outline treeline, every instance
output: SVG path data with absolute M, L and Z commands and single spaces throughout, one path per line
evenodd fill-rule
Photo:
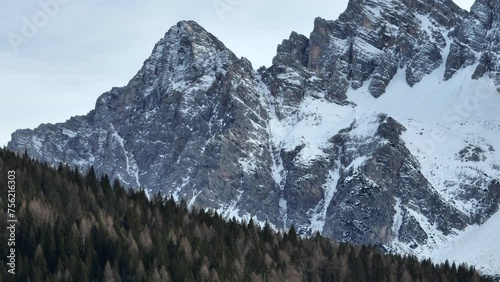
M 227 221 L 215 212 L 208 212 L 201 209 L 188 210 L 185 201 L 177 205 L 173 199 L 166 199 L 157 194 L 149 200 L 143 191 L 125 190 L 118 180 L 111 182 L 106 175 L 98 178 L 92 168 L 86 175 L 82 175 L 75 169 L 61 165 L 56 169 L 32 160 L 27 155 L 19 156 L 4 149 L 0 151 L 0 187 L 6 187 L 8 170 L 16 169 L 18 227 L 16 239 L 17 268 L 15 276 L 7 273 L 6 258 L 8 252 L 5 241 L 1 242 L 0 281 L 354 281 L 493 281 L 479 275 L 472 267 L 444 264 L 436 265 L 427 260 L 419 262 L 416 258 L 384 254 L 373 248 L 335 242 L 317 235 L 307 239 L 300 238 L 293 227 L 286 233 L 276 233 L 267 224 L 262 228 L 252 222 L 242 223 L 234 219 Z M 7 202 L 5 196 L 1 194 L 0 207 L 2 212 L 1 227 L 5 231 Z

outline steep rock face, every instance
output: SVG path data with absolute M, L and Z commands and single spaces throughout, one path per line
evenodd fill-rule
M 300 113 L 304 98 L 311 97 L 328 100 L 340 105 L 353 105 L 346 95 L 349 88 L 357 89 L 369 80 L 368 92 L 375 97 L 381 96 L 400 68 L 405 69 L 405 80 L 411 87 L 443 64 L 443 58 L 454 53 L 456 46 L 452 41 L 456 34 L 455 27 L 460 26 L 469 15 L 450 1 L 405 1 L 401 2 L 381 1 L 351 1 L 347 10 L 337 21 L 328 21 L 317 18 L 310 39 L 294 33 L 280 45 L 272 66 L 263 74 L 263 80 L 270 86 L 271 94 L 280 106 L 276 106 L 277 118 L 286 124 L 297 124 L 310 113 Z M 349 213 L 341 209 L 336 201 L 330 206 L 332 217 L 326 220 L 331 230 L 324 229 L 323 221 L 326 217 L 324 206 L 329 206 L 333 199 L 327 192 L 317 188 L 330 179 L 337 179 L 334 185 L 335 190 L 342 186 L 342 173 L 332 177 L 328 172 L 342 171 L 342 165 L 337 165 L 334 160 L 316 159 L 312 164 L 304 166 L 296 163 L 297 157 L 311 146 L 305 142 L 295 144 L 282 154 L 286 174 L 285 191 L 286 201 L 295 211 L 288 210 L 288 219 L 305 227 L 303 232 L 323 231 L 336 238 L 346 238 L 359 242 L 387 242 L 398 236 L 396 231 L 389 232 L 387 224 L 392 213 L 385 213 L 381 218 L 378 230 L 371 230 L 369 226 L 377 226 L 376 221 L 369 220 L 377 212 L 365 206 Z M 487 195 L 479 188 L 494 182 L 494 177 L 473 176 L 469 173 L 456 174 L 460 181 L 445 184 L 450 189 L 456 185 L 460 186 L 450 203 L 435 195 L 435 189 L 421 173 L 409 176 L 384 174 L 377 179 L 392 178 L 399 186 L 385 182 L 380 185 L 390 191 L 383 196 L 398 195 L 398 191 L 407 191 L 409 187 L 419 187 L 418 197 L 422 200 L 418 206 L 431 206 L 435 209 L 443 208 L 444 217 L 434 217 L 429 221 L 438 225 L 436 230 L 425 230 L 411 226 L 416 221 L 409 211 L 415 212 L 407 199 L 398 198 L 404 214 L 400 240 L 409 243 L 410 233 L 420 239 L 419 244 L 425 242 L 426 233 L 438 232 L 448 233 L 454 229 L 462 230 L 469 222 L 482 223 L 481 217 L 488 218 L 498 209 L 498 201 L 494 199 L 494 212 L 488 212 Z M 409 158 L 415 160 L 407 148 L 402 148 L 378 165 L 385 164 L 391 160 Z M 465 210 L 451 203 L 459 199 L 463 202 L 477 202 L 476 209 Z M 326 155 L 339 159 L 342 151 L 337 148 L 325 150 Z M 370 206 L 380 202 L 380 209 L 388 205 L 394 206 L 394 201 L 374 201 L 373 197 L 368 202 Z M 452 63 L 448 56 L 444 77 L 450 79 Z M 461 60 L 471 60 L 467 64 L 475 63 L 475 54 L 471 51 L 471 58 L 463 53 Z M 357 231 L 353 233 L 352 218 L 359 217 Z M 338 220 L 344 220 L 351 225 L 347 227 Z M 354 182 L 362 188 L 366 183 Z M 417 208 L 419 214 L 429 214 Z M 405 182 L 400 179 L 412 179 L 412 182 Z M 305 220 L 303 213 L 311 215 Z M 317 205 L 311 208 L 311 204 L 320 201 Z M 369 151 L 374 152 L 376 147 L 372 146 Z M 389 29 L 393 29 L 393 33 L 385 33 Z M 385 63 L 376 64 L 377 59 Z M 362 217 L 364 210 L 370 211 Z M 321 121 L 325 117 L 315 117 Z M 407 167 L 420 167 L 415 164 Z M 351 192 L 354 186 L 346 190 Z M 300 116 L 291 120 L 294 115 Z M 446 217 L 451 219 L 448 223 Z
M 187 200 L 189 204 L 215 209 L 226 217 L 253 218 L 261 222 L 267 220 L 277 228 L 289 228 L 293 223 L 301 234 L 308 235 L 318 232 L 336 239 L 381 246 L 396 251 L 423 254 L 463 231 L 469 225 L 483 223 L 498 211 L 500 167 L 493 137 L 500 136 L 500 128 L 489 118 L 499 110 L 492 95 L 487 106 L 478 105 L 485 115 L 451 116 L 454 124 L 447 124 L 449 105 L 460 105 L 475 91 L 489 92 L 491 83 L 498 83 L 498 35 L 497 2 L 479 0 L 469 15 L 450 1 L 413 0 L 391 1 L 352 0 L 347 9 L 336 22 L 317 18 L 310 38 L 294 33 L 279 46 L 272 66 L 256 73 L 247 59 L 238 58 L 216 38 L 194 22 L 181 22 L 171 28 L 157 44 L 139 72 L 125 87 L 112 89 L 97 100 L 95 109 L 85 116 L 71 118 L 65 123 L 41 126 L 34 130 L 19 130 L 14 133 L 8 148 L 54 164 L 61 162 L 87 169 L 92 166 L 100 173 L 107 173 L 132 187 L 141 187 L 150 193 L 158 192 Z M 445 131 L 451 148 L 426 154 L 419 142 L 438 147 L 434 138 Z M 485 132 L 477 132 L 466 127 L 469 123 Z M 465 67 L 477 65 L 471 72 Z
M 347 10 L 335 21 L 328 21 L 318 18 L 315 22 L 315 27 L 310 39 L 308 67 L 321 77 L 330 79 L 330 83 L 336 94 L 345 94 L 350 86 L 355 89 L 360 88 L 366 81 L 370 83 L 369 87 L 371 95 L 378 97 L 384 93 L 387 86 L 399 69 L 406 69 L 406 79 L 409 85 L 413 86 L 441 65 L 443 58 L 443 53 L 446 46 L 447 35 L 455 25 L 461 22 L 461 17 L 465 12 L 451 1 L 376 1 L 350 1 Z
M 437 230 L 445 234 L 451 233 L 453 229 L 462 229 L 467 226 L 468 218 L 435 194 L 431 185 L 420 172 L 420 164 L 412 155 L 400 138 L 400 134 L 406 129 L 394 120 L 385 116 L 379 116 L 381 122 L 377 129 L 375 139 L 370 139 L 367 143 L 351 140 L 350 131 L 344 132 L 338 137 L 339 147 L 344 154 L 342 160 L 348 169 L 341 171 L 337 192 L 333 200 L 336 204 L 330 206 L 327 214 L 328 222 L 332 222 L 324 232 L 335 238 L 347 236 L 354 241 L 369 244 L 375 242 L 386 245 L 396 238 L 403 242 L 413 246 L 429 243 L 432 239 L 418 224 L 413 214 L 422 215 L 435 223 Z M 351 163 L 362 158 L 362 164 L 354 168 Z M 396 216 L 392 210 L 387 210 L 388 206 L 394 206 L 397 211 Z M 393 224 L 388 226 L 388 221 Z M 335 208 L 339 206 L 347 208 Z
M 117 88 L 101 96 L 96 103 L 96 109 L 85 117 L 71 119 L 68 123 L 43 126 L 34 131 L 19 131 L 14 134 L 10 148 L 27 148 L 32 156 L 54 163 L 61 161 L 86 169 L 93 165 L 98 172 L 105 172 L 122 180 L 130 186 L 147 188 L 151 192 L 160 192 L 192 200 L 203 206 L 215 208 L 238 199 L 246 212 L 262 216 L 263 211 L 274 217 L 278 207 L 271 206 L 279 195 L 275 193 L 270 168 L 271 157 L 268 150 L 267 109 L 266 103 L 258 93 L 251 64 L 245 59 L 239 59 L 218 40 L 194 22 L 181 22 L 172 28 L 156 45 L 150 57 L 138 73 L 125 88 Z M 266 168 L 257 171 L 254 167 Z M 262 210 L 267 202 L 270 206 Z
M 466 16 L 462 24 L 457 27 L 455 31 L 455 39 L 451 45 L 451 50 L 447 60 L 447 69 L 445 77 L 449 79 L 458 69 L 470 66 L 477 62 L 478 64 L 472 78 L 477 79 L 487 74 L 492 77 L 500 90 L 499 58 L 498 54 L 500 50 L 500 18 L 499 20 L 500 5 L 499 1 L 479 0 L 472 5 L 470 14 Z

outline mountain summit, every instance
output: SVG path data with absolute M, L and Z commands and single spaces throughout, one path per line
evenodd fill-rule
M 115 88 L 98 98 L 95 109 L 85 116 L 74 117 L 62 124 L 45 124 L 34 130 L 18 130 L 7 147 L 52 164 L 62 162 L 85 170 L 93 166 L 98 173 L 106 173 L 133 187 L 185 199 L 189 204 L 215 209 L 224 216 L 267 221 L 277 228 L 289 228 L 293 224 L 302 235 L 318 232 L 338 240 L 377 245 L 384 249 L 426 257 L 460 260 L 477 265 L 483 272 L 496 274 L 500 258 L 490 263 L 482 257 L 491 255 L 488 249 L 462 254 L 444 252 L 466 238 L 498 212 L 500 200 L 500 148 L 496 148 L 500 135 L 499 58 L 498 1 L 477 0 L 469 14 L 448 0 L 433 1 L 419 0 L 389 1 L 352 0 L 343 14 L 335 22 L 317 18 L 310 37 L 294 33 L 279 46 L 271 67 L 256 73 L 248 59 L 237 57 L 214 36 L 192 21 L 181 22 L 171 28 L 157 44 L 139 72 L 125 87 Z

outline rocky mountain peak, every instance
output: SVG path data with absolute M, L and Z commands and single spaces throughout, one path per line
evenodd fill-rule
M 195 51 L 199 51 L 194 47 L 201 46 L 208 48 L 212 48 L 216 49 L 220 51 L 230 51 L 219 39 L 212 34 L 207 31 L 195 21 L 180 21 L 174 26 L 170 28 L 163 39 L 166 44 L 173 44 L 175 45 L 180 44 L 180 47 L 187 48 L 187 49 L 191 48 Z M 194 52 L 195 56 L 198 53 Z
M 346 11 L 340 15 L 339 19 L 345 21 L 363 21 L 365 27 L 370 26 L 370 23 L 373 24 L 373 20 L 387 20 L 390 18 L 394 19 L 395 14 L 405 14 L 411 17 L 416 13 L 429 16 L 440 25 L 448 27 L 452 27 L 462 20 L 460 18 L 468 12 L 462 9 L 451 0 L 384 0 L 380 1 L 374 0 L 350 0 Z
M 500 93 L 500 61 L 498 55 L 500 51 L 500 5 L 499 1 L 482 0 L 477 0 L 471 8 L 470 14 L 466 15 L 462 23 L 458 25 L 454 33 L 454 37 L 450 47 L 450 52 L 446 64 L 446 69 L 445 78 L 448 79 L 454 75 L 456 71 L 473 65 L 478 63 L 472 78 L 477 79 L 487 74 L 492 77 Z
M 307 67 L 308 63 L 308 55 L 309 39 L 304 35 L 292 32 L 288 39 L 283 40 L 282 44 L 278 45 L 277 51 L 277 55 L 273 59 L 273 64 L 282 63 L 286 65 L 297 65 L 303 67 Z
M 143 70 L 163 70 L 170 71 L 175 70 L 180 71 L 190 69 L 196 72 L 204 68 L 224 68 L 232 61 L 237 61 L 236 57 L 223 43 L 197 23 L 193 21 L 181 21 L 171 28 L 160 41 L 156 44 L 151 56 L 144 64 Z M 210 65 L 215 59 L 220 60 L 214 65 Z
M 495 0 L 476 0 L 471 8 L 471 13 L 473 17 L 480 21 L 483 26 L 487 29 L 493 28 L 493 20 L 498 21 L 500 17 L 500 3 Z
M 498 30 L 498 1 L 478 0 L 474 5 L 470 14 L 450 0 L 405 0 L 401 1 L 389 0 L 378 1 L 372 0 L 350 0 L 346 10 L 334 21 L 316 18 L 310 38 L 294 33 L 278 47 L 274 64 L 282 64 L 292 68 L 303 66 L 324 81 L 328 94 L 336 99 L 344 97 L 349 88 L 358 89 L 368 82 L 369 91 L 375 98 L 383 95 L 387 86 L 398 71 L 404 71 L 408 85 L 413 86 L 444 63 L 446 68 L 443 78 L 447 81 L 460 69 L 471 65 L 479 61 L 480 65 L 473 77 L 480 77 L 486 73 L 495 72 L 500 34 Z M 477 53 L 482 53 L 478 58 Z
M 345 12 L 340 15 L 338 20 L 330 21 L 319 18 L 315 20 L 314 30 L 311 34 L 308 47 L 301 50 L 308 50 L 307 67 L 320 77 L 329 80 L 333 87 L 334 96 L 341 96 L 346 93 L 349 88 L 358 89 L 368 81 L 370 92 L 373 96 L 378 97 L 384 93 L 387 86 L 399 69 L 404 69 L 408 85 L 413 86 L 440 66 L 444 60 L 448 34 L 462 19 L 466 12 L 449 0 L 434 1 L 426 0 L 410 0 L 400 1 L 386 0 L 382 1 L 362 0 L 351 0 Z
M 218 39 L 194 21 L 181 21 L 169 29 L 165 36 L 156 43 L 150 56 L 136 75 L 130 81 L 124 91 L 119 96 L 115 90 L 104 94 L 98 101 L 98 108 L 116 108 L 121 111 L 134 109 L 138 106 L 142 107 L 148 103 L 150 95 L 158 97 L 168 88 L 179 88 L 183 85 L 196 84 L 207 88 L 212 77 L 219 77 L 224 75 L 232 65 L 246 65 L 244 60 L 240 60 Z

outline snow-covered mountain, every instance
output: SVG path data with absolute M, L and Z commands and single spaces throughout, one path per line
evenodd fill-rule
M 190 204 L 215 209 L 227 217 L 252 218 L 262 222 L 267 220 L 277 228 L 289 228 L 293 223 L 302 234 L 309 235 L 317 231 L 332 238 L 366 244 L 375 244 L 389 250 L 442 260 L 447 258 L 472 264 L 489 274 L 500 274 L 499 235 L 489 233 L 498 229 L 500 194 L 500 112 L 499 1 L 477 0 L 469 13 L 448 0 L 351 0 L 346 11 L 335 22 L 317 18 L 310 37 L 294 33 L 279 46 L 271 67 L 255 71 L 248 60 L 237 57 L 214 36 L 192 21 L 179 22 L 157 44 L 142 68 L 127 86 L 113 89 L 99 97 L 95 109 L 85 116 L 75 117 L 62 124 L 45 124 L 34 130 L 18 130 L 7 147 L 53 164 L 61 162 L 87 169 L 91 166 L 132 186 L 185 199 Z M 475 246 L 478 240 L 486 240 L 493 247 Z

